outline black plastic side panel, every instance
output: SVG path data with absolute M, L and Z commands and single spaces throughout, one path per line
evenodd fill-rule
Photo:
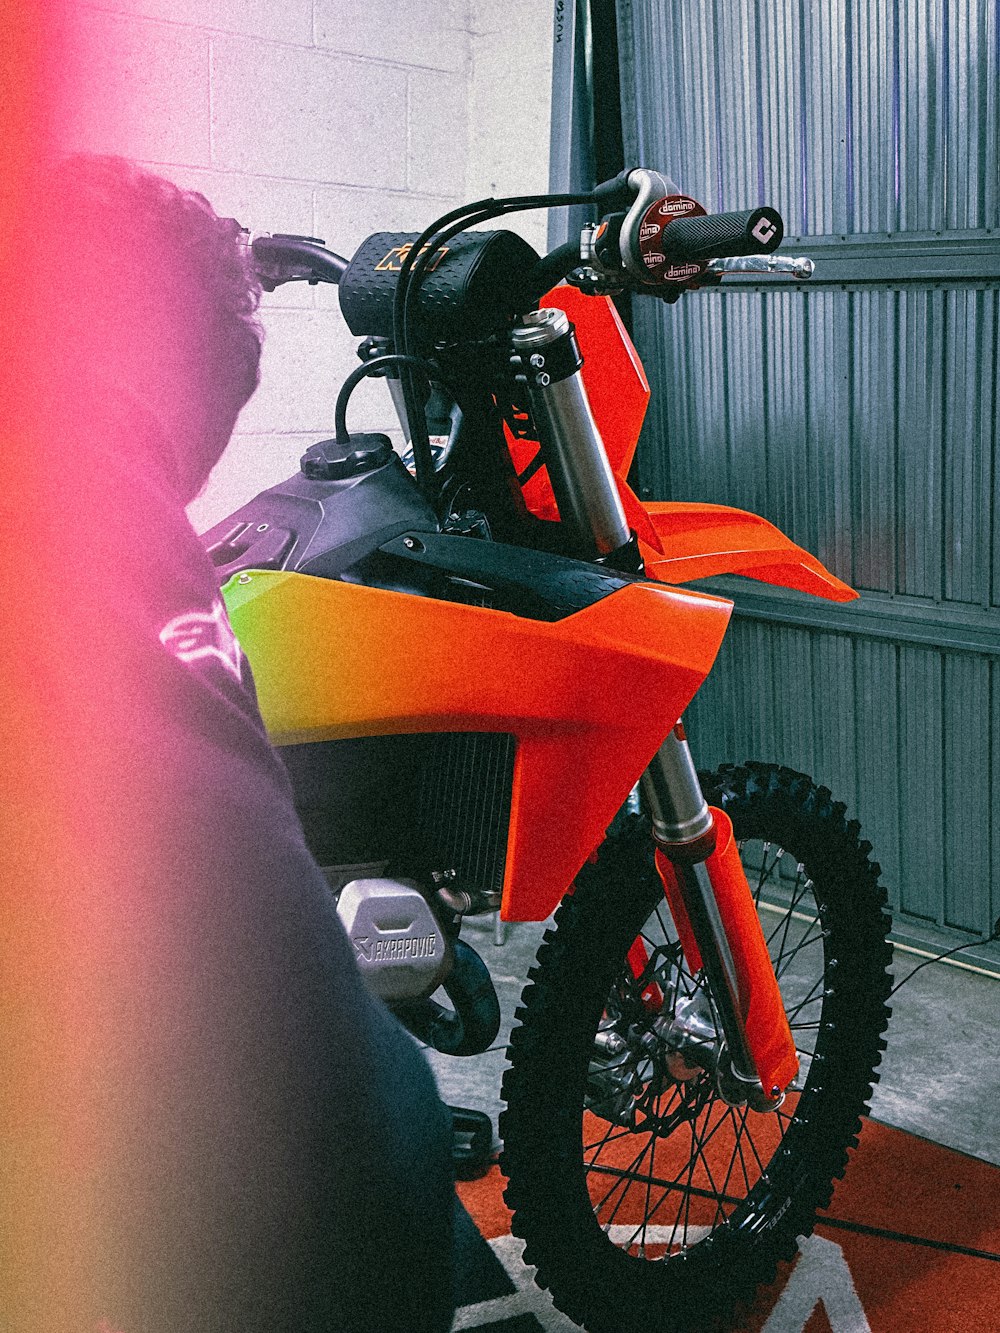
M 631 575 L 593 564 L 535 550 L 460 536 L 412 532 L 394 538 L 380 548 L 385 554 L 397 557 L 482 587 L 490 592 L 489 606 L 536 620 L 556 621 L 582 610 L 637 580 Z
M 350 581 L 445 600 L 482 605 L 539 621 L 556 621 L 580 611 L 634 581 L 630 574 L 539 550 L 439 532 L 436 516 L 395 454 L 385 466 L 341 481 L 314 480 L 298 474 L 262 493 L 201 537 L 222 583 L 243 570 L 281 570 Z
M 433 534 L 438 529 L 435 516 L 400 460 L 395 456 L 383 467 L 340 481 L 311 480 L 300 473 L 265 491 L 203 535 L 202 540 L 217 569 L 220 582 L 245 569 L 287 570 L 333 578 L 372 553 L 396 534 L 410 530 Z

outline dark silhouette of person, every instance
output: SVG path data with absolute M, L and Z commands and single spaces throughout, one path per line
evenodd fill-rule
M 259 293 L 235 222 L 217 217 L 207 202 L 121 159 L 83 156 L 64 160 L 52 173 L 50 206 L 66 225 L 38 273 L 52 368 L 44 415 L 54 490 L 52 528 L 39 539 L 54 543 L 67 570 L 60 643 L 44 670 L 66 776 L 62 818 L 81 876 L 69 902 L 74 960 L 55 984 L 66 986 L 69 1061 L 60 1124 L 71 1128 L 66 1209 L 86 1230 L 60 1307 L 75 1332 L 156 1333 L 436 1333 L 451 1326 L 451 1125 L 421 1052 L 388 1011 L 364 989 L 327 885 L 305 844 L 286 775 L 265 734 L 246 661 L 230 629 L 211 564 L 185 516 L 258 382 L 261 335 L 255 312 Z

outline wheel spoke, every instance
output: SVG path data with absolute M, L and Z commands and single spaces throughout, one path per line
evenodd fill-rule
M 608 1228 L 612 1225 L 624 1201 L 628 1194 L 632 1184 L 637 1183 L 636 1176 L 641 1160 L 656 1141 L 655 1135 L 650 1135 L 647 1143 L 643 1148 L 639 1155 L 633 1162 L 625 1179 L 626 1183 L 621 1195 L 611 1214 L 602 1225 Z
M 770 879 L 771 873 L 780 862 L 783 851 L 779 846 L 770 865 L 767 864 L 767 856 L 770 844 L 764 843 L 763 856 L 754 897 L 755 905 L 759 907 L 764 884 Z
M 618 1127 L 620 1131 L 616 1134 L 611 1132 L 617 1127 L 616 1122 L 610 1121 L 608 1131 L 600 1141 L 590 1144 L 584 1144 L 583 1152 L 594 1151 L 596 1156 L 592 1159 L 595 1163 L 601 1151 L 607 1144 L 615 1142 L 630 1135 L 633 1131 L 626 1127 Z
M 685 1188 L 680 1184 L 680 1176 L 684 1174 L 686 1167 L 682 1166 L 677 1175 L 670 1181 L 653 1181 L 662 1188 L 663 1192 L 655 1207 L 652 1209 L 651 1216 L 655 1216 L 662 1204 L 670 1193 L 677 1189 Z M 723 1115 L 703 1140 L 702 1146 L 703 1150 L 726 1123 L 727 1116 Z M 712 1193 L 692 1189 L 692 1193 L 697 1197 L 709 1198 L 718 1197 L 718 1192 Z M 714 1098 L 706 1109 L 708 1116 L 718 1103 Z
M 659 904 L 655 911 L 655 915 L 663 936 L 664 940 L 670 940 L 671 936 L 671 928 L 673 925 L 672 921 L 669 927 L 662 914 L 663 909 Z
M 634 1173 L 638 1165 L 648 1148 L 651 1135 L 639 1152 L 629 1165 L 621 1171 L 617 1180 L 594 1208 L 595 1214 L 599 1215 L 601 1210 L 614 1192 L 624 1181 L 628 1182 L 622 1197 L 628 1190 L 628 1185 L 634 1181 Z
M 717 1194 L 718 1190 L 711 1172 L 711 1168 L 704 1150 L 709 1138 L 714 1137 L 725 1118 L 724 1114 L 710 1135 L 695 1139 L 696 1152 L 703 1165 L 711 1188 Z M 706 1116 L 706 1130 L 710 1111 L 716 1103 L 711 1103 Z
M 648 1223 L 650 1218 L 649 1203 L 650 1196 L 655 1177 L 655 1159 L 657 1140 L 653 1135 L 649 1173 L 644 1177 L 646 1184 L 644 1209 L 641 1221 L 623 1245 L 626 1250 L 630 1249 L 637 1236 L 641 1236 L 639 1246 L 642 1252 L 639 1257 L 645 1257 L 645 1243 Z
M 694 1167 L 697 1160 L 696 1154 L 693 1150 L 689 1156 L 686 1187 L 682 1191 L 679 1205 L 668 1244 L 668 1250 L 673 1247 L 682 1212 L 689 1218 Z M 695 1140 L 695 1126 L 693 1121 L 690 1126 L 693 1145 Z
M 711 1224 L 713 1230 L 718 1223 L 725 1220 L 725 1215 L 722 1208 L 724 1197 L 730 1181 L 735 1164 L 736 1156 L 735 1151 L 730 1159 L 725 1178 L 717 1197 L 716 1211 Z M 733 1108 L 729 1106 L 726 1117 L 731 1120 L 735 1132 L 736 1128 L 736 1120 Z
M 677 1181 L 670 1182 L 659 1178 L 654 1178 L 652 1182 L 655 1187 L 664 1189 L 664 1196 L 680 1188 Z M 623 1169 L 605 1165 L 592 1168 L 596 1173 L 612 1176 L 620 1176 L 628 1174 Z M 694 1185 L 691 1191 L 694 1197 L 710 1201 L 714 1200 L 718 1197 L 715 1193 Z M 738 1206 L 744 1201 L 735 1196 L 725 1196 L 722 1201 L 734 1207 Z M 653 1208 L 650 1215 L 655 1216 L 657 1209 Z
M 655 1163 L 657 1140 L 654 1135 L 653 1142 L 653 1148 L 650 1161 L 650 1171 L 647 1178 L 643 1216 L 639 1246 L 641 1252 L 639 1256 L 645 1258 L 647 1228 L 650 1217 L 649 1207 L 653 1178 L 655 1174 Z
M 812 891 L 814 882 L 807 876 L 803 877 L 802 867 L 798 867 L 795 885 L 790 901 L 785 909 L 785 913 L 783 919 L 777 923 L 774 929 L 766 939 L 769 946 L 779 930 L 783 930 L 783 943 L 787 938 L 787 934 L 794 916 L 806 893 Z M 812 924 L 818 919 L 814 916 Z M 781 952 L 779 947 L 779 958 Z
M 746 1140 L 749 1145 L 757 1164 L 760 1174 L 764 1173 L 766 1169 L 766 1165 L 762 1160 L 757 1150 L 753 1135 L 752 1129 L 748 1126 L 748 1122 L 749 1107 L 747 1107 L 743 1115 L 741 1134 L 741 1138 L 745 1136 Z
M 746 1192 L 749 1193 L 751 1185 L 747 1169 L 746 1160 L 743 1150 L 742 1143 L 742 1130 L 745 1126 L 745 1115 L 736 1136 L 736 1150 L 739 1155 L 741 1168 L 745 1184 Z
M 783 966 L 776 966 L 775 975 L 778 980 L 786 973 L 793 959 L 805 948 L 822 940 L 823 936 L 821 930 L 812 935 L 806 935 L 791 951 L 783 960 Z M 782 961 L 779 955 L 779 963 Z
M 786 1016 L 789 1021 L 797 1017 L 800 1012 L 807 1004 L 822 999 L 816 993 L 825 983 L 825 972 L 817 978 L 804 998 L 797 1003 L 793 1008 L 786 1010 Z

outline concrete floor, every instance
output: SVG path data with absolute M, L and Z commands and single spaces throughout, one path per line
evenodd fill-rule
M 879 1085 L 875 1089 L 871 1112 L 873 1118 L 1000 1166 L 1000 1038 L 1000 980 L 938 962 L 925 967 L 891 999 L 893 1011 Z M 428 1052 L 443 1098 L 448 1102 L 488 1112 L 496 1129 L 506 1043 L 528 968 L 532 964 L 544 925 L 517 924 L 506 927 L 506 943 L 496 946 L 492 917 L 469 920 L 462 936 L 481 955 L 491 971 L 500 999 L 503 1023 L 494 1050 L 477 1057 L 458 1059 Z M 896 950 L 894 969 L 897 983 L 922 959 L 912 953 Z

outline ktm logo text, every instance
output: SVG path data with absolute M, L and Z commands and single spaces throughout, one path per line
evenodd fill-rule
M 375 267 L 375 271 L 400 271 L 412 248 L 412 243 L 408 243 L 398 247 L 391 249 Z M 427 266 L 427 271 L 434 271 L 448 252 L 448 248 L 446 247 L 438 250 Z M 424 245 L 419 253 L 424 254 L 429 247 Z

